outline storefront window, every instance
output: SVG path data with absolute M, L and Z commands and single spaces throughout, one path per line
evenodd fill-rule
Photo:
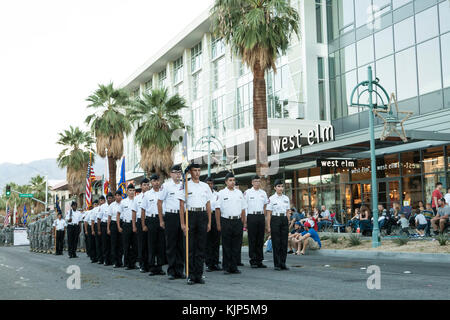
M 430 148 L 423 151 L 423 155 L 424 173 L 432 173 L 444 171 L 444 164 L 443 147 L 436 147 L 434 148 Z
M 370 160 L 371 159 L 364 159 L 362 160 L 358 160 L 358 167 L 353 169 L 351 169 L 351 181 L 371 180 L 369 179 L 371 179 Z
M 418 151 L 406 152 L 401 154 L 401 164 L 402 174 L 403 176 L 410 175 L 421 174 L 420 153 L 420 151 L 416 150 Z
M 424 182 L 425 200 L 427 203 L 431 203 L 432 194 L 433 190 L 434 192 L 435 186 L 438 181 L 443 183 L 445 177 L 445 173 L 440 173 L 438 174 L 426 174 L 424 177 Z
M 321 183 L 326 185 L 333 184 L 335 181 L 334 173 L 334 169 L 332 168 L 322 168 L 321 179 Z
M 310 168 L 309 179 L 309 185 L 318 185 L 321 183 L 320 174 L 320 168 L 312 168 L 311 170 Z
M 318 192 L 317 187 L 312 187 L 311 189 L 310 187 L 310 192 L 311 206 L 311 210 L 313 210 L 313 208 L 318 206 Z
M 421 176 L 412 176 L 410 177 L 406 177 L 402 179 L 403 201 L 403 206 L 413 206 L 417 205 L 418 201 L 423 201 L 422 196 Z M 431 192 L 430 195 L 431 197 Z
M 325 205 L 327 209 L 331 210 L 332 211 L 336 211 L 336 207 L 335 190 L 334 186 L 327 186 L 321 188 L 321 195 L 322 199 L 321 203 L 318 203 L 318 206 Z
M 399 161 L 398 154 L 394 154 L 392 155 L 388 155 L 384 157 L 380 158 L 377 158 L 377 178 L 384 178 L 395 177 L 400 176 L 400 166 Z
M 349 182 L 349 169 L 345 168 L 339 168 L 337 169 L 336 170 L 336 183 L 344 183 Z

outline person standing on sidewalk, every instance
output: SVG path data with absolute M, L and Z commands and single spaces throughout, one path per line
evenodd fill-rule
M 442 188 L 442 183 L 437 181 L 435 189 L 432 194 L 432 208 L 434 212 L 435 216 L 438 212 L 439 204 L 438 205 L 438 200 L 443 198 L 443 196 L 441 192 Z
M 290 219 L 290 202 L 288 197 L 283 194 L 284 188 L 284 184 L 281 179 L 277 179 L 274 184 L 274 186 L 276 193 L 269 198 L 269 202 L 267 208 L 267 213 L 268 221 L 267 219 L 268 231 L 271 235 L 273 250 L 273 257 L 275 270 L 290 270 L 286 265 L 288 238 L 288 222 Z
M 260 176 L 256 175 L 252 179 L 252 188 L 247 190 L 244 194 L 244 198 L 247 206 L 246 225 L 248 232 L 248 240 L 249 250 L 250 266 L 253 268 L 267 268 L 262 262 L 264 259 L 263 252 L 266 216 L 266 209 L 268 202 L 268 198 L 266 192 L 260 188 L 261 184 Z

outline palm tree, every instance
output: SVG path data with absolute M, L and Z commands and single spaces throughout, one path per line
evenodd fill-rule
M 212 33 L 224 40 L 251 70 L 253 74 L 253 121 L 256 150 L 256 171 L 262 178 L 262 186 L 266 188 L 270 181 L 267 177 L 268 169 L 267 146 L 267 111 L 266 92 L 265 71 L 272 69 L 276 72 L 275 62 L 278 56 L 285 53 L 289 46 L 291 35 L 295 32 L 298 36 L 299 26 L 299 13 L 285 0 L 216 0 L 211 12 L 212 18 Z
M 108 162 L 110 182 L 110 187 L 112 192 L 116 191 L 116 177 L 117 161 L 123 156 L 123 140 L 125 135 L 131 133 L 131 124 L 125 113 L 125 108 L 130 105 L 129 94 L 123 89 L 115 89 L 112 83 L 105 85 L 100 85 L 96 91 L 85 100 L 89 102 L 88 108 L 92 108 L 97 109 L 96 112 L 88 116 L 85 121 L 89 125 L 96 138 L 97 153 L 103 158 L 108 157 Z
M 45 201 L 45 196 L 46 182 L 45 177 L 38 175 L 36 176 L 31 178 L 31 179 L 28 186 L 31 191 L 32 194 L 33 192 L 33 197 L 42 201 Z M 44 205 L 40 204 L 42 203 L 37 203 L 35 207 L 39 209 L 38 210 L 43 207 L 45 211 Z M 25 203 L 21 203 L 21 207 L 22 206 L 26 203 L 24 202 Z
M 173 96 L 169 97 L 167 89 L 155 89 L 149 94 L 143 93 L 142 98 L 137 99 L 127 110 L 127 114 L 131 122 L 136 126 L 135 139 L 140 148 L 141 154 L 140 164 L 143 170 L 149 175 L 153 172 L 157 173 L 163 177 L 167 177 L 173 164 L 172 156 L 173 150 L 180 141 L 172 141 L 172 135 L 175 130 L 185 128 L 181 117 L 178 112 L 187 106 L 184 99 L 177 94 Z
M 57 143 L 65 147 L 58 156 L 57 161 L 60 168 L 67 168 L 67 180 L 70 193 L 80 196 L 84 192 L 87 169 L 90 159 L 90 154 L 94 152 L 92 145 L 94 141 L 90 133 L 82 131 L 78 127 L 74 128 L 70 125 L 70 129 L 58 134 L 60 137 Z M 80 205 L 82 207 L 82 197 L 79 197 Z M 94 160 L 92 156 L 92 163 Z

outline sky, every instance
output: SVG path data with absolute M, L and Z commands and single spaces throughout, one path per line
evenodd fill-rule
M 212 4 L 214 0 L 168 0 L 162 1 L 146 0 L 1 0 L 0 8 L 0 163 L 28 163 L 35 160 L 58 157 L 61 147 L 56 144 L 58 134 L 72 125 L 87 130 L 84 120 L 89 113 L 85 99 L 97 88 L 98 84 L 113 82 L 117 87 Z

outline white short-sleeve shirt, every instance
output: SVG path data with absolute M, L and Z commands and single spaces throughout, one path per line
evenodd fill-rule
M 97 218 L 101 219 L 101 223 L 102 222 L 106 223 L 108 221 L 109 211 L 109 205 L 106 201 L 102 206 L 101 204 L 99 211 L 97 215 Z
M 158 200 L 161 192 L 163 192 L 161 190 L 157 192 L 153 189 L 150 189 L 152 190 L 146 192 L 141 205 L 141 208 L 145 210 L 145 214 L 147 218 L 148 216 L 156 214 L 158 214 L 157 203 Z
M 109 207 L 108 214 L 111 218 L 111 222 L 112 221 L 116 222 L 117 218 L 117 214 L 120 210 L 120 207 L 121 203 L 117 203 L 115 200 Z
M 183 189 L 179 194 L 179 199 L 185 201 L 188 210 L 192 208 L 206 208 L 207 203 L 210 202 L 212 194 L 210 187 L 205 183 L 201 181 L 194 183 L 191 179 L 187 184 L 188 192 L 188 196 L 185 200 L 185 190 Z
M 179 193 L 183 192 L 182 188 L 183 184 L 180 182 L 177 184 L 172 180 L 169 181 L 164 183 L 160 192 L 158 200 L 162 200 L 163 202 L 163 213 L 168 210 L 174 210 L 179 211 L 180 209 Z
M 119 207 L 120 217 L 121 220 L 128 223 L 131 222 L 132 222 L 132 211 L 134 207 L 134 199 L 132 200 L 129 198 L 127 198 L 122 200 Z
M 264 214 L 264 205 L 268 205 L 268 198 L 266 193 L 263 189 L 255 190 L 254 188 L 250 188 L 252 189 L 248 189 L 244 194 L 244 197 L 247 204 L 247 214 L 253 214 L 257 212 L 262 212 L 260 213 Z
M 76 225 L 80 222 L 82 217 L 80 212 L 75 210 L 74 212 L 71 208 L 66 214 L 65 219 L 69 225 Z M 72 222 L 68 222 L 71 216 L 72 220 Z
M 276 193 L 269 198 L 269 202 L 267 206 L 267 210 L 272 211 L 272 215 L 277 215 L 281 213 L 283 214 L 287 214 L 287 211 L 290 210 L 290 203 L 289 198 L 285 195 L 278 196 Z
M 220 209 L 221 217 L 229 218 L 239 216 L 241 215 L 242 211 L 246 209 L 246 203 L 243 195 L 241 191 L 237 189 L 231 190 L 226 188 L 218 192 L 218 199 L 216 204 L 216 208 Z
M 53 224 L 54 227 L 56 227 L 56 230 L 59 231 L 63 231 L 67 225 L 66 221 L 63 219 L 56 219 Z

